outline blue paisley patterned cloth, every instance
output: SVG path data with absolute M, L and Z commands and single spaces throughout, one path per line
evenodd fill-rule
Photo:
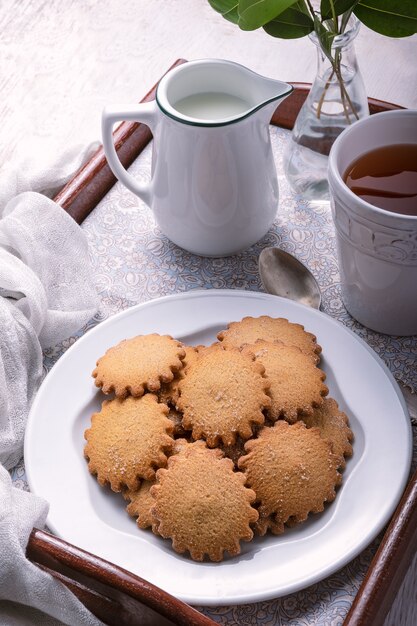
M 157 297 L 195 289 L 223 288 L 262 291 L 257 265 L 259 253 L 266 246 L 277 246 L 293 254 L 309 267 L 319 282 L 323 297 L 322 310 L 350 328 L 369 344 L 385 362 L 395 377 L 417 392 L 417 337 L 394 337 L 379 334 L 362 326 L 348 315 L 341 299 L 334 230 L 328 203 L 310 205 L 300 196 L 293 195 L 282 172 L 282 154 L 289 136 L 288 132 L 271 126 L 271 136 L 278 174 L 280 193 L 280 202 L 275 222 L 265 237 L 247 251 L 232 257 L 216 259 L 197 257 L 177 247 L 161 234 L 149 209 L 118 182 L 82 225 L 89 242 L 91 260 L 101 301 L 99 313 L 77 334 L 44 353 L 45 375 L 67 348 L 92 326 L 121 310 Z M 290 624 L 294 626 L 334 626 L 342 624 L 367 570 L 381 538 L 379 536 L 372 544 L 350 563 L 335 574 L 315 585 L 284 598 L 247 605 L 197 608 L 217 622 L 226 626 L 274 626 Z M 143 182 L 149 178 L 151 149 L 149 145 L 129 170 Z M 23 459 L 11 472 L 15 486 L 27 489 Z M 416 435 L 414 431 L 414 465 L 417 459 Z

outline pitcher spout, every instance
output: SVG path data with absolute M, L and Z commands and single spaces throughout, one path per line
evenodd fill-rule
M 266 78 L 262 76 L 256 75 L 258 79 L 258 104 L 250 112 L 250 114 L 255 114 L 264 124 L 269 124 L 276 109 L 285 98 L 290 95 L 294 88 L 289 84 L 282 81 Z
M 258 101 L 254 109 L 258 110 L 273 102 L 278 104 L 291 94 L 293 90 L 292 85 L 282 81 L 265 77 L 255 73 L 251 72 L 253 75 L 252 82 L 253 80 L 253 89 Z
M 216 59 L 204 59 L 204 60 L 188 62 L 172 70 L 161 80 L 156 93 L 156 103 L 163 113 L 179 122 L 193 126 L 220 126 L 232 124 L 262 110 L 268 115 L 270 110 L 269 104 L 281 101 L 291 93 L 293 89 L 288 83 L 262 76 L 237 63 Z

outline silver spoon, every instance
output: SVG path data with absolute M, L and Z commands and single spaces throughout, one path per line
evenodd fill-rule
M 265 290 L 269 293 L 293 300 L 314 308 L 319 309 L 321 302 L 321 295 L 319 286 L 316 280 L 308 268 L 292 255 L 278 248 L 270 247 L 262 250 L 259 259 L 259 273 Z
M 25 297 L 25 294 L 21 292 L 17 291 L 13 291 L 0 287 L 0 297 L 4 297 L 14 301 L 17 301 Z

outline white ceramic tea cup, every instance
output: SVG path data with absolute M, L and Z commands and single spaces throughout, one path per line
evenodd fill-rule
M 336 233 L 343 302 L 350 314 L 362 324 L 378 332 L 393 335 L 417 335 L 417 216 L 398 214 L 376 207 L 354 194 L 344 182 L 343 176 L 353 161 L 363 154 L 384 146 L 403 144 L 417 144 L 417 110 L 393 110 L 362 119 L 341 133 L 333 145 L 329 157 L 329 181 L 332 211 Z

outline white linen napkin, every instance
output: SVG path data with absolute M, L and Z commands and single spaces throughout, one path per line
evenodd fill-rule
M 41 159 L 10 164 L 0 170 L 0 464 L 0 582 L 0 624 L 59 624 L 95 626 L 101 624 L 77 599 L 69 590 L 26 559 L 24 552 L 33 526 L 43 528 L 49 506 L 43 499 L 14 488 L 7 470 L 15 465 L 22 455 L 24 433 L 29 409 L 42 377 L 42 348 L 52 346 L 81 328 L 96 313 L 98 301 L 90 269 L 86 239 L 81 229 L 67 213 L 39 191 L 53 192 L 64 184 L 71 173 L 79 167 L 87 152 L 81 153 L 78 146 L 62 155 L 60 162 L 51 168 L 38 166 Z

